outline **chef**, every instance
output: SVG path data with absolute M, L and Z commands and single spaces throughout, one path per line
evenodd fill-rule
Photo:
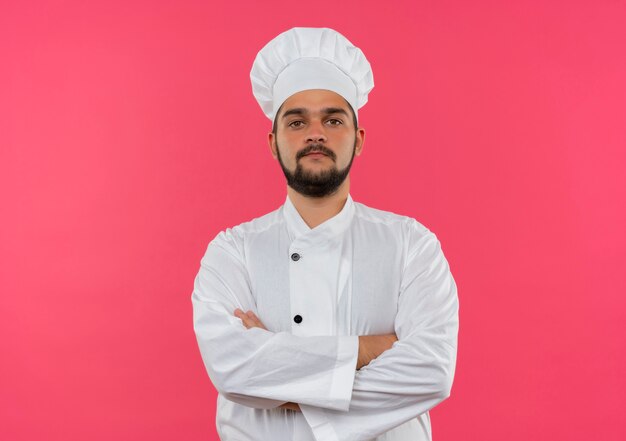
M 374 82 L 371 67 L 361 50 L 336 31 L 325 28 L 294 28 L 277 36 L 258 52 L 251 71 L 252 92 L 273 125 L 268 137 L 269 150 L 286 176 L 287 192 L 284 204 L 272 212 L 219 233 L 208 246 L 194 284 L 192 296 L 194 327 L 202 358 L 210 378 L 218 392 L 216 426 L 222 441 L 314 441 L 352 440 L 423 441 L 432 439 L 428 411 L 450 395 L 456 364 L 458 321 L 457 288 L 436 235 L 413 218 L 368 207 L 351 199 L 349 172 L 355 157 L 362 153 L 365 130 L 358 125 L 358 110 L 366 103 Z

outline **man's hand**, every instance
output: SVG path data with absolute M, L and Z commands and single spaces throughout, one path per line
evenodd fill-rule
M 237 309 L 233 312 L 235 316 L 241 319 L 244 325 L 248 330 L 255 327 L 267 330 L 267 329 L 257 316 L 251 311 L 247 311 L 245 314 L 241 309 Z
M 298 404 L 297 403 L 289 402 L 288 402 L 278 407 L 284 409 L 291 410 L 297 412 L 301 412 L 301 410 Z
M 398 340 L 396 334 L 388 334 L 386 335 L 359 336 L 359 346 L 357 364 L 357 370 L 368 364 L 384 352 L 392 347 L 393 343 Z

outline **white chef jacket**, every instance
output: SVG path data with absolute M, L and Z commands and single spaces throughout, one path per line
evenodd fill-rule
M 428 410 L 449 396 L 455 370 L 458 326 L 457 288 L 436 236 L 415 219 L 367 207 L 348 198 L 340 213 L 311 230 L 288 198 L 278 210 L 219 233 L 208 247 L 195 280 L 192 297 L 195 331 L 202 357 L 211 380 L 218 391 L 216 426 L 222 441 L 312 441 L 355 440 L 419 441 L 432 440 Z M 356 371 L 358 336 L 395 333 L 399 341 L 368 365 Z M 268 329 L 247 328 L 233 315 L 235 308 L 254 311 Z M 277 407 L 286 402 L 300 403 L 301 413 Z

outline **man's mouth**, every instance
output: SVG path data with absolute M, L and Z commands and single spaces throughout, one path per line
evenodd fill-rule
M 309 146 L 301 151 L 297 156 L 298 160 L 305 157 L 309 157 L 312 159 L 316 159 L 318 160 L 327 157 L 334 161 L 335 157 L 334 153 L 329 149 L 324 146 L 321 145 L 317 146 Z

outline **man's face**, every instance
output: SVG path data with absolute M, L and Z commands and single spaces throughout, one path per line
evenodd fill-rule
M 293 95 L 284 102 L 276 118 L 276 134 L 269 133 L 269 143 L 273 155 L 279 162 L 287 180 L 288 185 L 300 194 L 312 197 L 323 197 L 335 193 L 348 176 L 354 156 L 361 153 L 365 130 L 354 127 L 352 110 L 343 97 L 331 91 L 315 89 L 303 91 Z

